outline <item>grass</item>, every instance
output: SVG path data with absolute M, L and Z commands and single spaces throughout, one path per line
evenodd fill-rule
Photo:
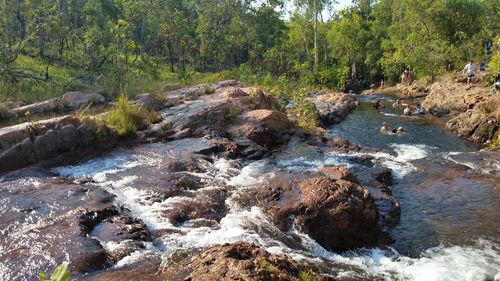
M 149 123 L 147 111 L 133 104 L 129 103 L 128 99 L 124 96 L 120 96 L 117 100 L 116 104 L 107 114 L 105 119 L 105 123 L 113 128 L 120 137 L 126 137 L 134 134 L 138 130 L 144 127 Z
M 45 100 L 62 95 L 65 91 L 81 88 L 81 83 L 71 77 L 77 76 L 76 71 L 56 65 L 51 66 L 42 60 L 22 55 L 17 58 L 15 63 L 17 68 L 27 69 L 31 69 L 30 73 L 35 76 L 40 76 L 42 79 L 48 66 L 49 81 L 44 81 L 24 80 L 14 84 L 0 81 L 0 101 L 22 101 L 30 103 L 38 101 Z
M 62 264 L 55 268 L 50 278 L 46 277 L 44 273 L 40 273 L 39 276 L 42 281 L 69 281 L 71 276 L 71 275 L 70 271 L 66 268 L 68 267 L 68 263 L 67 262 L 63 262 Z

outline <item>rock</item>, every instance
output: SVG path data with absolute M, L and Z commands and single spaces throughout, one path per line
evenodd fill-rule
M 164 104 L 155 96 L 148 93 L 144 93 L 137 96 L 135 103 L 140 106 L 146 109 L 151 110 L 157 111 L 163 108 Z
M 15 111 L 19 116 L 23 116 L 26 112 L 30 112 L 30 114 L 37 114 L 49 112 L 62 111 L 64 108 L 64 106 L 60 99 L 61 98 L 55 98 L 48 100 L 31 104 L 20 107 L 15 110 Z
M 94 121 L 87 119 L 82 122 L 75 117 L 69 116 L 65 116 L 32 123 L 26 123 L 0 129 L 0 145 L 0 172 L 21 168 L 42 160 L 59 157 L 60 154 L 79 151 L 81 149 L 93 145 L 97 146 L 105 140 L 108 143 L 114 139 L 109 129 L 105 126 L 98 124 Z M 17 157 L 15 153 L 19 153 Z
M 13 112 L 9 106 L 3 103 L 0 103 L 0 120 L 7 120 L 12 118 L 15 117 L 15 113 Z
M 342 180 L 348 181 L 354 183 L 359 184 L 359 183 L 358 179 L 354 176 L 348 168 L 343 166 L 337 167 L 326 166 L 318 168 L 318 171 L 324 174 L 331 179 L 335 181 Z
M 171 266 L 164 269 L 166 280 L 179 280 L 190 281 L 213 280 L 282 280 L 299 281 L 298 275 L 302 268 L 300 265 L 288 256 L 284 255 L 271 255 L 264 249 L 253 244 L 242 242 L 232 244 L 227 244 L 214 247 L 194 256 L 189 260 L 183 262 L 175 267 Z M 311 273 L 313 280 L 324 280 L 315 273 Z
M 4 149 L 16 143 L 18 143 L 25 139 L 30 137 L 29 125 L 28 123 L 25 123 L 13 126 L 0 128 L 0 149 Z
M 262 146 L 271 147 L 286 142 L 289 138 L 286 134 L 288 129 L 292 128 L 292 125 L 287 116 L 280 112 L 265 109 L 263 110 L 255 110 L 247 112 L 238 117 L 234 124 L 228 131 L 228 132 L 234 139 L 243 138 L 251 140 Z
M 39 160 L 47 159 L 56 155 L 60 153 L 69 152 L 76 150 L 80 145 L 80 140 L 78 132 L 74 126 L 69 125 L 58 131 L 54 130 L 50 130 L 45 134 L 41 136 L 36 136 L 34 143 L 34 149 L 36 158 Z
M 321 245 L 327 249 L 339 251 L 347 250 L 365 246 L 373 246 L 378 244 L 381 233 L 378 226 L 379 213 L 376 206 L 369 192 L 356 183 L 344 180 L 333 180 L 325 175 L 301 180 L 296 180 L 278 188 L 279 192 L 274 192 L 268 210 L 273 222 L 283 229 L 290 228 L 293 222 L 300 227 Z M 335 174 L 350 178 L 352 178 L 341 169 Z M 330 176 L 336 173 L 329 172 Z
M 87 93 L 79 91 L 74 91 L 70 92 L 67 92 L 61 97 L 61 101 L 64 107 L 68 109 L 77 109 L 83 106 L 92 105 L 98 105 L 106 103 L 106 99 L 101 95 L 97 93 Z
M 206 221 L 214 221 L 219 222 L 227 214 L 227 209 L 225 201 L 227 198 L 227 191 L 222 189 L 207 191 L 196 193 L 196 197 L 182 200 L 174 203 L 172 208 L 165 212 L 164 216 L 169 219 L 170 223 L 177 225 L 183 224 L 189 221 L 202 219 Z
M 36 162 L 34 151 L 34 145 L 28 137 L 21 142 L 7 149 L 0 153 L 0 172 L 8 171 L 18 169 L 34 163 Z
M 0 231 L 2 235 L 0 242 L 0 263 L 11 270 L 4 272 L 2 278 L 9 280 L 35 280 L 40 272 L 52 272 L 55 266 L 64 261 L 69 261 L 73 275 L 103 269 L 108 266 L 106 253 L 97 240 L 93 239 L 84 232 L 80 223 L 80 215 L 89 212 L 99 212 L 109 208 L 113 208 L 111 195 L 96 186 L 84 186 L 69 184 L 62 182 L 54 182 L 49 178 L 30 178 L 29 181 L 13 179 L 9 181 L 0 183 L 0 187 L 4 195 L 2 203 L 4 210 L 0 224 Z
M 453 118 L 449 120 L 446 124 L 446 128 L 454 132 L 458 135 L 462 137 L 478 143 L 486 143 L 493 140 L 498 131 L 500 124 L 500 114 L 497 116 L 486 114 L 477 110 L 468 110 L 468 111 Z
M 94 227 L 91 233 L 91 236 L 96 238 L 104 245 L 107 252 L 112 257 L 114 261 L 118 261 L 131 253 L 144 248 L 142 241 L 151 241 L 151 235 L 146 225 L 139 219 L 130 216 L 118 215 L 119 216 L 114 216 L 104 219 Z
M 487 143 L 492 141 L 497 134 L 499 125 L 500 115 L 500 96 L 491 92 L 488 88 L 475 86 L 467 90 L 467 85 L 444 81 L 434 83 L 431 87 L 430 93 L 423 102 L 423 106 L 430 112 L 435 115 L 440 116 L 454 112 L 454 117 L 447 122 L 446 127 L 453 132 L 462 137 L 478 143 Z
M 315 105 L 318 111 L 320 121 L 326 126 L 333 124 L 338 123 L 347 117 L 351 110 L 355 109 L 359 105 L 356 99 L 353 95 L 341 93 L 325 92 L 314 93 L 310 99 Z

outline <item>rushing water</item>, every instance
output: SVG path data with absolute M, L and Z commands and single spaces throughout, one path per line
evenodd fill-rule
M 128 209 L 135 216 L 143 220 L 154 233 L 155 240 L 144 249 L 127 256 L 115 265 L 119 267 L 139 260 L 149 255 L 166 256 L 181 250 L 197 249 L 230 242 L 244 241 L 257 243 L 273 253 L 287 253 L 296 259 L 334 269 L 331 273 L 338 276 L 361 276 L 375 279 L 400 280 L 500 280 L 500 219 L 499 156 L 494 153 L 477 152 L 474 147 L 446 132 L 434 122 L 421 118 L 409 118 L 402 116 L 400 110 L 392 109 L 388 100 L 386 112 L 378 113 L 373 109 L 369 100 L 362 100 L 361 105 L 343 123 L 333 126 L 331 130 L 352 142 L 381 149 L 383 151 L 369 154 L 377 163 L 392 169 L 396 178 L 395 184 L 391 187 L 402 208 L 401 221 L 391 232 L 397 241 L 388 249 L 363 249 L 340 254 L 327 251 L 308 236 L 298 230 L 284 234 L 272 224 L 260 208 L 243 204 L 241 198 L 250 190 L 260 186 L 271 178 L 284 177 L 290 172 L 315 169 L 324 165 L 344 165 L 355 168 L 359 164 L 351 160 L 353 156 L 331 152 L 323 153 L 313 147 L 293 142 L 282 152 L 269 159 L 250 162 L 219 159 L 213 162 L 201 161 L 207 172 L 191 174 L 202 179 L 203 187 L 177 196 L 167 197 L 161 193 L 162 180 L 166 175 L 163 166 L 172 157 L 179 157 L 183 150 L 191 150 L 204 145 L 202 140 L 188 139 L 167 143 L 148 144 L 129 149 L 121 148 L 101 157 L 77 165 L 54 168 L 57 175 L 71 179 L 87 177 L 116 196 L 115 203 Z M 212 216 L 187 221 L 181 224 L 173 224 L 164 214 L 184 204 L 203 204 L 204 197 L 214 201 L 223 200 L 225 208 Z M 377 130 L 385 120 L 393 126 L 404 126 L 407 132 L 402 135 L 383 135 Z M 109 249 L 117 246 L 109 242 L 104 247 Z M 227 191 L 223 197 L 218 194 L 222 191 Z

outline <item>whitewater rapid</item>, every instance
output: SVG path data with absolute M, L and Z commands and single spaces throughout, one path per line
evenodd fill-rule
M 396 250 L 391 248 L 383 249 L 378 248 L 362 249 L 341 254 L 331 252 L 323 248 L 306 234 L 295 229 L 292 233 L 283 233 L 270 222 L 262 209 L 254 206 L 249 209 L 241 208 L 235 199 L 238 195 L 261 185 L 275 176 L 275 172 L 279 170 L 297 171 L 303 169 L 313 170 L 323 165 L 342 165 L 350 167 L 356 164 L 349 161 L 350 154 L 330 153 L 314 160 L 304 157 L 277 161 L 265 160 L 251 162 L 217 159 L 213 163 L 205 162 L 208 173 L 193 173 L 201 177 L 207 185 L 201 189 L 192 192 L 201 192 L 205 189 L 231 188 L 232 192 L 225 202 L 228 212 L 216 226 L 193 227 L 191 221 L 177 226 L 161 215 L 164 211 L 192 198 L 180 196 L 171 197 L 161 201 L 151 199 L 156 197 L 150 191 L 134 189 L 134 183 L 142 177 L 133 173 L 136 167 L 145 167 L 153 170 L 158 168 L 158 154 L 164 150 L 163 144 L 151 144 L 150 148 L 140 153 L 124 149 L 119 149 L 103 157 L 91 160 L 78 165 L 59 167 L 53 170 L 61 176 L 72 179 L 89 178 L 97 184 L 116 196 L 115 203 L 128 209 L 135 216 L 141 219 L 153 230 L 177 230 L 160 236 L 154 241 L 147 244 L 145 248 L 124 258 L 114 266 L 119 267 L 139 260 L 146 255 L 168 256 L 178 250 L 199 249 L 221 244 L 241 241 L 252 242 L 262 246 L 272 253 L 286 253 L 296 259 L 312 263 L 328 263 L 332 265 L 344 265 L 358 269 L 341 271 L 338 276 L 358 276 L 360 270 L 366 274 L 389 280 L 443 281 L 448 280 L 500 280 L 500 256 L 499 245 L 484 239 L 479 239 L 471 246 L 440 245 L 423 251 L 418 259 L 400 255 Z M 435 148 L 424 145 L 391 144 L 394 153 L 379 152 L 368 154 L 380 164 L 393 170 L 397 179 L 402 179 L 418 169 L 411 161 L 425 158 L 435 153 Z M 291 247 L 278 238 L 291 234 L 300 238 L 300 248 Z M 455 157 L 461 153 L 444 153 L 443 157 Z M 118 246 L 108 243 L 103 247 L 108 248 Z M 499 168 L 494 166 L 487 166 L 491 169 Z

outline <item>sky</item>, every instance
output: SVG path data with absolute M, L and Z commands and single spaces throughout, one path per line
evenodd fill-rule
M 352 4 L 352 0 L 335 0 L 338 2 L 333 6 L 333 10 L 329 12 L 328 11 L 324 11 L 323 13 L 323 17 L 326 21 L 327 20 L 330 18 L 331 14 L 337 11 L 341 10 L 346 7 Z M 293 11 L 293 6 L 290 1 L 285 8 L 285 10 L 289 11 Z M 289 18 L 289 16 L 288 12 L 285 12 L 283 16 L 285 17 L 283 18 Z

